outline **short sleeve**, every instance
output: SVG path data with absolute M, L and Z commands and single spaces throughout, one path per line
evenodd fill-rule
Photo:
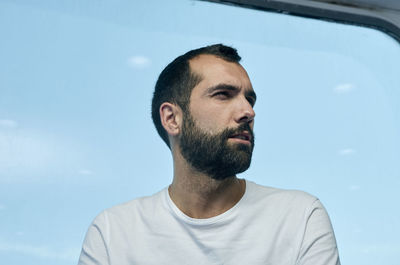
M 102 213 L 95 219 L 89 228 L 85 237 L 79 260 L 78 265 L 109 265 L 109 261 L 106 241 L 107 231 L 107 221 L 105 213 Z
M 325 209 L 319 200 L 315 200 L 310 209 L 303 238 L 302 244 L 296 265 L 340 265 L 340 263 L 336 241 L 332 226 L 328 215 Z

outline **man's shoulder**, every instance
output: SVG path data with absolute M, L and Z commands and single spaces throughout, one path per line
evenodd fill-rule
M 248 200 L 252 203 L 258 203 L 270 205 L 274 205 L 276 207 L 301 207 L 302 208 L 309 207 L 315 203 L 318 199 L 318 198 L 304 191 L 298 190 L 289 189 L 285 189 L 267 186 L 257 184 L 251 181 L 247 181 L 248 189 Z
M 105 223 L 114 222 L 122 222 L 125 220 L 132 220 L 140 217 L 146 215 L 151 215 L 159 210 L 160 207 L 163 207 L 163 197 L 165 194 L 165 189 L 164 189 L 154 194 L 149 196 L 139 197 L 123 203 L 113 206 L 102 211 L 95 219 L 94 223 L 99 222 L 107 222 Z

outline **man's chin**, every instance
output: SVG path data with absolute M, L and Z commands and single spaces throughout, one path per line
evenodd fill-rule
M 229 142 L 229 140 L 227 145 L 229 149 L 233 152 L 245 152 L 251 156 L 253 148 L 253 147 L 252 143 L 246 144 L 248 143 L 236 142 Z

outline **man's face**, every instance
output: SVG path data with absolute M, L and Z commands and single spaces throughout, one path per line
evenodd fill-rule
M 190 62 L 191 70 L 201 76 L 202 80 L 192 91 L 189 107 L 189 113 L 184 113 L 182 129 L 179 145 L 183 156 L 189 164 L 199 171 L 206 174 L 215 179 L 224 179 L 245 171 L 250 165 L 252 153 L 254 146 L 254 137 L 253 130 L 255 114 L 253 108 L 255 101 L 255 95 L 246 72 L 239 64 L 228 62 L 211 55 L 201 55 Z

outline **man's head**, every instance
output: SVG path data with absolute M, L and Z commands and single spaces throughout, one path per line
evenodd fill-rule
M 190 68 L 189 62 L 194 58 L 204 54 L 213 55 L 227 61 L 238 63 L 241 59 L 236 50 L 236 49 L 221 44 L 217 44 L 192 50 L 178 57 L 164 68 L 157 81 L 152 101 L 152 118 L 158 133 L 165 143 L 170 147 L 168 135 L 161 123 L 159 110 L 162 103 L 167 102 L 177 104 L 183 111 L 187 111 L 192 90 L 201 80 L 203 78 L 198 73 L 194 73 Z
M 256 98 L 249 79 L 245 70 L 239 63 L 240 57 L 233 48 L 218 44 L 191 51 L 177 58 L 162 71 L 156 85 L 152 105 L 152 118 L 160 135 L 171 149 L 171 138 L 179 149 L 182 155 L 189 164 L 198 170 L 218 178 L 222 178 L 227 174 L 233 175 L 247 169 L 250 164 L 252 150 L 254 145 L 253 126 L 253 119 L 255 114 L 253 108 Z M 175 116 L 170 109 L 179 110 L 180 115 Z M 174 117 L 173 124 L 168 117 Z

